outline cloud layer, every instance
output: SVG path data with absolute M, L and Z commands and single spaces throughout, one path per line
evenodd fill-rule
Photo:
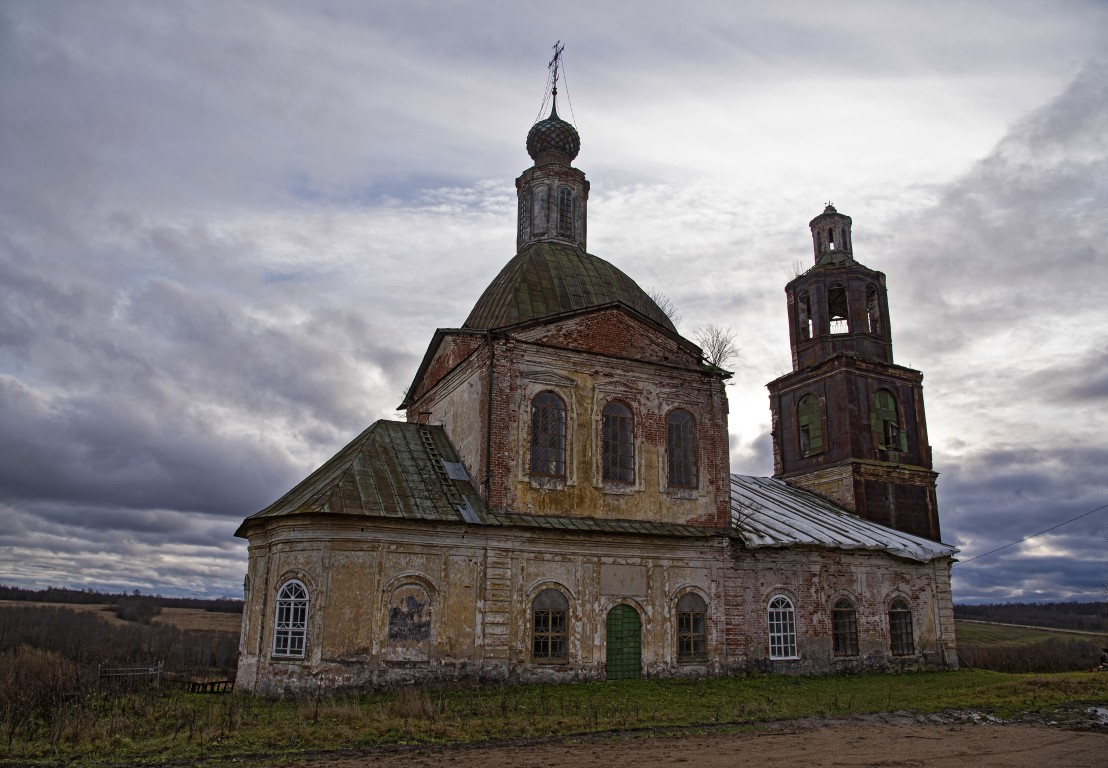
M 592 179 L 589 249 L 675 301 L 686 333 L 707 321 L 733 327 L 743 351 L 730 389 L 733 471 L 770 473 L 766 383 L 790 366 L 782 286 L 811 253 L 806 224 L 829 197 L 854 219 L 855 256 L 888 275 L 897 361 L 924 370 L 945 538 L 971 557 L 1108 503 L 1106 294 L 1108 290 L 1108 66 L 1100 55 L 1108 13 L 1099 3 L 930 5 L 927 10 L 861 2 L 777 8 L 702 2 L 681 7 L 566 4 L 562 16 L 491 2 L 480 11 L 436 3 L 198 4 L 0 4 L 0 500 L 0 571 L 4 581 L 216 595 L 239 593 L 246 546 L 231 535 L 242 518 L 267 505 L 376 418 L 392 418 L 434 328 L 457 326 L 514 248 L 514 178 L 526 166 L 523 139 L 541 101 L 545 59 L 553 39 L 568 38 L 566 103 L 583 136 L 579 165 Z M 1093 597 L 1108 580 L 1104 513 L 955 569 L 956 600 Z

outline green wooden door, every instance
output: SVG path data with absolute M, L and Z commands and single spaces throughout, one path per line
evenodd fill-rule
M 641 677 L 641 623 L 638 612 L 631 606 L 621 604 L 612 608 L 607 617 L 606 679 L 628 679 Z

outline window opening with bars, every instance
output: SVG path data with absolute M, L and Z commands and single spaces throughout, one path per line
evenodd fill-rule
M 702 597 L 694 593 L 689 593 L 679 599 L 677 605 L 677 659 L 679 663 L 707 662 L 706 629 L 706 604 Z
M 889 610 L 889 618 L 891 649 L 892 653 L 899 656 L 910 655 L 914 654 L 914 640 L 911 610 L 905 601 L 897 599 L 891 604 Z
M 694 488 L 698 486 L 697 463 L 697 441 L 695 420 L 689 412 L 682 410 L 676 410 L 667 415 L 667 436 L 668 484 L 673 487 Z
M 602 475 L 604 480 L 625 483 L 633 483 L 635 479 L 634 462 L 634 430 L 633 417 L 629 408 L 621 402 L 615 401 L 606 405 L 603 411 L 602 428 Z
M 837 601 L 832 610 L 833 648 L 834 656 L 858 656 L 858 639 L 857 618 L 854 604 L 849 600 L 844 598 Z
M 533 601 L 533 658 L 537 661 L 558 661 L 565 660 L 567 656 L 567 636 L 566 629 L 567 623 L 568 601 L 562 593 L 555 589 L 543 589 Z
M 550 477 L 566 477 L 566 409 L 564 401 L 558 395 L 547 391 L 536 395 L 532 402 L 530 472 L 534 475 Z

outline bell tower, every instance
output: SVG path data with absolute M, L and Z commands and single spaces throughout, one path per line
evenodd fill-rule
M 921 372 L 894 364 L 885 275 L 861 264 L 853 258 L 851 219 L 830 205 L 810 222 L 815 265 L 785 285 L 793 371 L 767 384 L 771 402 L 775 477 L 828 498 L 870 521 L 933 540 L 940 537 L 932 459 L 926 431 Z

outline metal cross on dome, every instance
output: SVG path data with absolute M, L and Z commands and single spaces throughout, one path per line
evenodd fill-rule
M 552 92 L 555 96 L 557 93 L 558 68 L 560 63 L 560 59 L 564 50 L 564 46 L 559 40 L 553 46 L 554 54 L 547 67 L 552 71 Z

